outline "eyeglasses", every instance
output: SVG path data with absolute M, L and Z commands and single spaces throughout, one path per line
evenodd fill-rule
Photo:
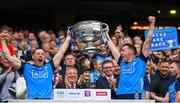
M 107 67 L 102 67 L 105 69 L 110 69 L 114 67 L 115 66 L 111 66 Z

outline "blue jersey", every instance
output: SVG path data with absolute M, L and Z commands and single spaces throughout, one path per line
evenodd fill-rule
M 169 94 L 170 102 L 175 102 L 176 94 L 175 85 L 176 81 L 172 83 L 169 87 Z
M 103 63 L 105 60 L 109 59 L 113 59 L 112 55 L 107 55 L 109 56 L 105 57 L 99 54 L 97 54 L 96 53 L 95 58 L 101 62 L 99 63 Z
M 124 62 L 120 56 L 118 63 L 120 66 L 120 76 L 117 92 L 116 94 L 118 95 L 123 94 L 132 94 L 137 92 L 141 92 L 139 91 L 143 90 L 143 78 L 145 73 L 147 58 L 142 54 L 140 55 L 135 58 L 130 62 Z
M 97 83 L 95 82 L 99 79 L 100 75 L 101 74 L 97 74 L 94 70 L 90 75 L 90 81 L 93 83 Z
M 52 61 L 51 61 L 47 63 L 42 66 L 37 66 L 27 63 L 22 62 L 22 69 L 21 69 L 23 74 L 26 81 L 27 89 L 27 98 L 29 99 L 33 99 L 37 98 L 42 99 L 48 99 L 52 98 L 53 88 L 52 82 L 53 74 L 54 65 Z
M 176 92 L 179 91 L 180 91 L 180 80 L 179 78 L 175 84 L 175 88 Z

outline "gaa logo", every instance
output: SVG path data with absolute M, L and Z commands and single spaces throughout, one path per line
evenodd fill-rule
M 64 91 L 58 91 L 56 92 L 58 97 L 65 97 L 65 95 Z

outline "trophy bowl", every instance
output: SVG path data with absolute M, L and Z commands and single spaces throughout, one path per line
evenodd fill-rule
M 85 46 L 78 49 L 82 52 L 82 53 L 88 55 L 89 57 L 93 57 L 93 56 L 96 52 L 98 49 L 94 43 L 95 42 L 98 40 L 101 40 L 102 36 L 102 34 L 108 30 L 108 25 L 105 23 L 99 22 L 101 21 L 92 20 L 88 20 L 86 21 L 81 21 L 77 23 L 72 26 L 71 30 L 70 30 L 72 35 L 71 35 L 75 42 L 80 42 L 85 44 Z

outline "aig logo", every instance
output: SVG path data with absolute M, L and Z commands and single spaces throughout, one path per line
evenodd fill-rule
M 32 73 L 32 77 L 35 78 L 48 78 L 48 71 L 47 70 L 39 71 L 34 71 L 33 69 Z
M 132 63 L 127 64 L 124 66 L 122 66 L 122 71 L 125 75 L 127 72 L 127 74 L 135 72 L 134 71 L 134 69 L 136 65 L 136 62 L 134 62 Z

